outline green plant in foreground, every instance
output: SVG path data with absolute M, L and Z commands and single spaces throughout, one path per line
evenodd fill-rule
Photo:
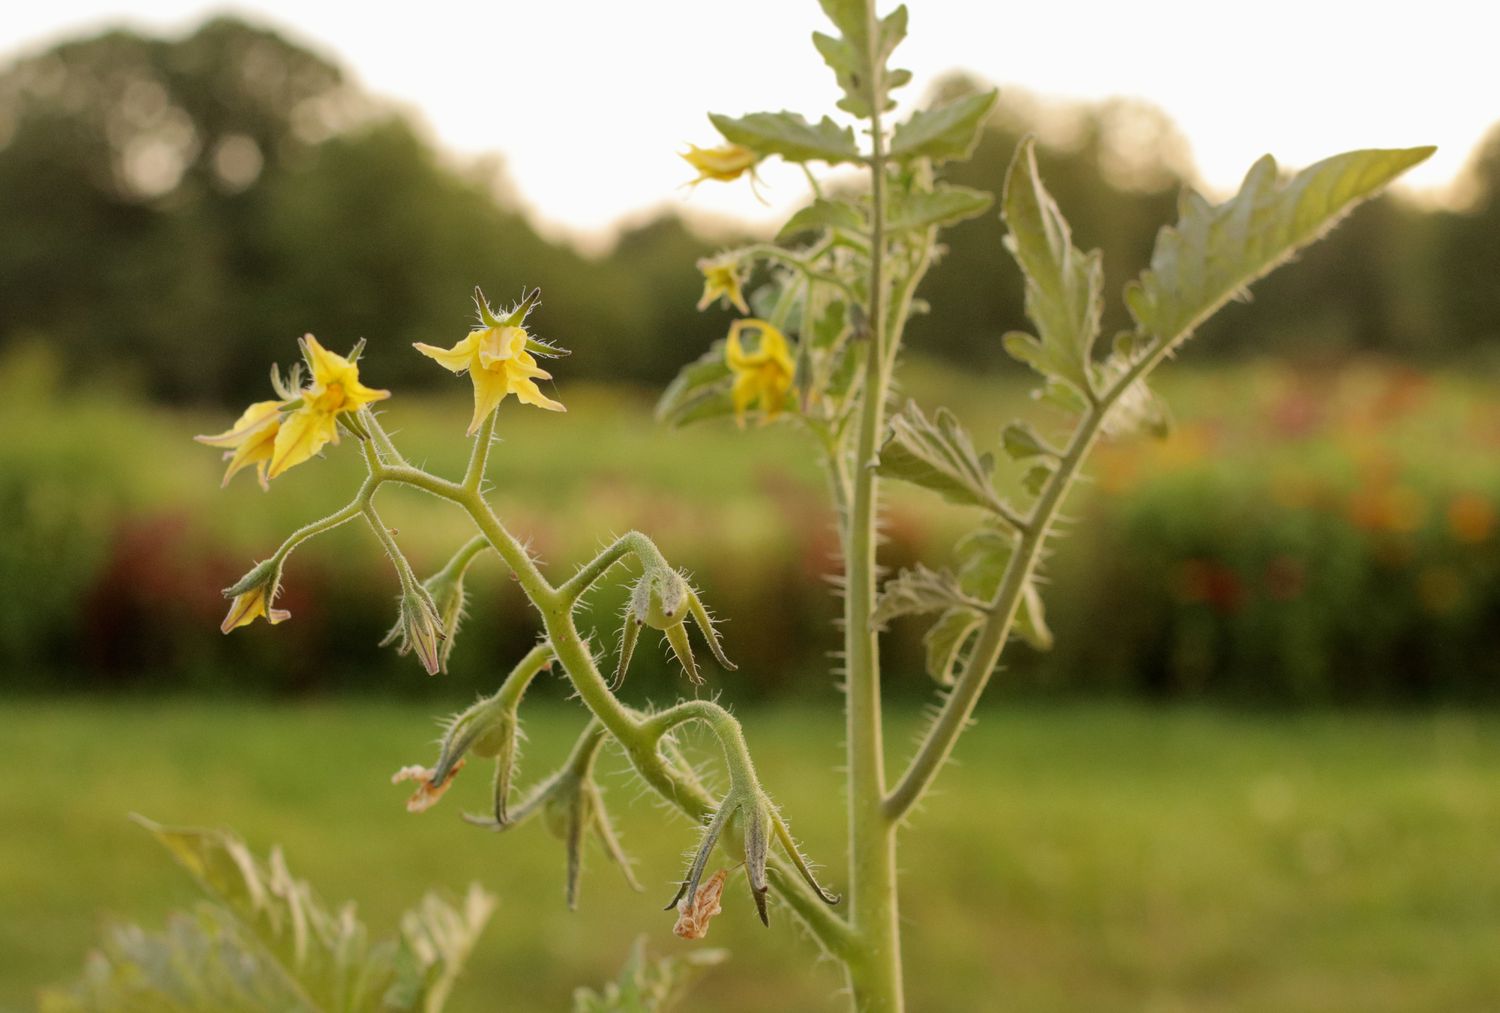
M 494 909 L 494 899 L 474 883 L 458 905 L 431 893 L 402 917 L 397 938 L 373 941 L 350 905 L 329 909 L 305 881 L 293 878 L 278 848 L 263 862 L 229 832 L 169 828 L 136 818 L 198 883 L 210 900 L 193 911 L 173 915 L 164 932 L 151 933 L 129 924 L 110 928 L 100 949 L 90 956 L 81 979 L 72 988 L 44 991 L 40 1005 L 44 1013 L 127 1010 L 188 1010 L 383 1011 L 408 1010 L 435 1013 L 442 1009 L 459 971 Z
M 342 358 L 305 339 L 309 384 L 279 378 L 275 411 L 253 405 L 235 429 L 205 440 L 229 450 L 231 471 L 254 464 L 272 478 L 347 433 L 356 438 L 369 473 L 347 506 L 299 530 L 227 592 L 234 600 L 225 628 L 287 615 L 272 608 L 285 562 L 299 543 L 351 520 L 364 518 L 390 558 L 399 583 L 399 618 L 390 636 L 434 674 L 443 670 L 465 607 L 463 575 L 480 555 L 497 554 L 537 610 L 544 637 L 488 697 L 451 719 L 434 767 L 405 767 L 396 778 L 418 783 L 410 809 L 434 804 L 470 758 L 494 760 L 493 808 L 469 821 L 502 832 L 538 814 L 567 844 L 567 902 L 576 903 L 584 840 L 594 836 L 630 877 L 594 774 L 601 749 L 618 749 L 644 783 L 701 828 L 695 855 L 670 904 L 680 936 L 704 936 L 730 878 L 743 873 L 759 918 L 768 922 L 773 894 L 846 972 L 852 1004 L 863 1011 L 902 1008 L 896 837 L 951 753 L 1010 638 L 1050 643 L 1037 574 L 1062 504 L 1098 439 L 1165 429 L 1169 416 L 1146 382 L 1203 321 L 1433 149 L 1359 151 L 1336 156 L 1284 180 L 1269 157 L 1254 165 L 1237 195 L 1218 206 L 1187 192 L 1177 225 L 1162 229 L 1148 269 L 1124 290 L 1133 325 L 1097 352 L 1104 287 L 1100 254 L 1075 248 L 1065 219 L 1041 182 L 1030 141 L 1021 144 L 1004 182 L 1001 210 L 1007 245 L 1022 271 L 1033 334 L 1007 334 L 1005 348 L 1042 376 L 1042 399 L 1055 410 L 1053 433 L 1015 422 L 1000 433 L 999 450 L 1024 470 L 1025 501 L 1012 503 L 991 482 L 997 464 L 946 410 L 890 409 L 905 323 L 921 309 L 917 289 L 937 253 L 939 228 L 989 211 L 991 195 L 939 182 L 936 169 L 972 151 L 997 93 L 968 95 L 886 128 L 894 91 L 911 77 L 887 62 L 907 31 L 905 6 L 879 18 L 867 0 L 822 0 L 836 32 L 813 37 L 844 91 L 838 107 L 864 125 L 865 145 L 850 126 L 787 112 L 710 117 L 726 143 L 686 155 L 704 180 L 734 181 L 771 156 L 805 167 L 816 196 L 777 237 L 705 260 L 704 306 L 720 298 L 748 314 L 667 388 L 658 415 L 674 426 L 715 418 L 782 420 L 802 428 L 827 469 L 845 559 L 842 674 L 846 691 L 848 900 L 842 904 L 815 877 L 756 770 L 739 722 L 715 701 L 691 698 L 657 710 L 630 706 L 615 695 L 642 627 L 662 631 L 690 680 L 700 679 L 691 641 L 701 635 L 722 667 L 730 668 L 699 592 L 646 534 L 626 533 L 564 580 L 549 578 L 485 497 L 486 472 L 502 400 L 512 393 L 523 403 L 560 410 L 534 383 L 548 377 L 535 358 L 564 354 L 525 327 L 538 293 L 501 312 L 479 297 L 477 326 L 451 349 L 421 344 L 418 350 L 474 382 L 473 449 L 464 475 L 448 479 L 408 464 L 370 407 L 381 395 L 358 381 L 358 349 Z M 884 623 L 908 615 L 931 615 L 927 667 L 942 689 L 941 708 L 903 770 L 890 779 L 884 767 L 879 634 Z M 877 586 L 878 491 L 884 477 L 917 484 L 980 515 L 949 568 L 913 567 Z M 588 714 L 565 765 L 512 804 L 520 703 L 531 681 L 556 662 Z M 387 485 L 411 486 L 457 506 L 477 532 L 435 576 L 420 581 L 375 509 L 376 494 Z M 637 568 L 612 681 L 575 620 L 587 592 L 626 564 Z M 727 788 L 716 796 L 674 743 L 689 722 L 705 725 L 721 745 Z M 814 165 L 861 167 L 869 189 L 855 197 L 823 195 Z

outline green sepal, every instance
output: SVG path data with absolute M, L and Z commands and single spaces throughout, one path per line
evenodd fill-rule
M 950 160 L 967 159 L 972 153 L 982 134 L 986 119 L 998 99 L 998 89 L 987 92 L 968 95 L 934 108 L 918 111 L 907 121 L 896 126 L 888 153 L 892 159 L 899 161 L 926 158 L 937 164 Z
M 789 162 L 798 163 L 821 161 L 832 165 L 861 162 L 863 157 L 856 146 L 852 128 L 840 126 L 826 116 L 816 123 L 810 123 L 800 114 L 788 111 L 754 113 L 738 118 L 717 114 L 710 114 L 711 121 L 727 141 L 747 147 L 762 157 L 776 155 Z

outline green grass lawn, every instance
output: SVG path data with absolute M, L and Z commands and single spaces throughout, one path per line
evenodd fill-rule
M 912 1010 L 1480 1010 L 1500 1007 L 1500 717 L 1451 714 L 1271 716 L 1095 705 L 987 712 L 903 841 L 905 939 Z M 13 768 L 0 787 L 0 1008 L 27 1008 L 37 986 L 74 976 L 104 917 L 127 916 L 157 927 L 168 910 L 194 902 L 194 887 L 124 814 L 135 810 L 162 821 L 234 826 L 259 852 L 280 841 L 292 867 L 330 899 L 355 898 L 374 932 L 389 933 L 399 912 L 430 885 L 458 889 L 477 878 L 501 900 L 451 1009 L 565 1010 L 573 985 L 607 978 L 640 932 L 657 952 L 681 948 L 663 911 L 694 831 L 640 797 L 616 755 L 604 762 L 607 792 L 648 893 L 637 897 L 597 852 L 586 870 L 580 912 L 563 908 L 563 851 L 539 823 L 496 837 L 460 823 L 459 810 L 483 806 L 489 772 L 471 768 L 437 810 L 409 816 L 388 777 L 400 764 L 430 760 L 434 726 L 422 708 L 343 703 L 285 706 L 238 703 L 7 703 L 0 707 L 0 736 Z M 784 908 L 762 930 L 741 882 L 734 882 L 708 942 L 729 947 L 733 958 L 704 982 L 694 1008 L 713 1011 L 837 1010 L 840 982 L 831 965 L 810 966 Z M 843 883 L 836 713 L 787 707 L 744 714 L 764 780 L 835 887 Z M 564 752 L 581 721 L 572 710 L 532 709 L 524 774 L 535 777 Z M 903 749 L 917 729 L 916 717 L 895 721 L 891 742 Z

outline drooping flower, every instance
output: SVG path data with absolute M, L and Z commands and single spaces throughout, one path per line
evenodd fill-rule
M 311 458 L 329 443 L 338 444 L 337 418 L 341 413 L 354 412 L 365 405 L 390 397 L 389 391 L 369 388 L 360 383 L 356 361 L 325 350 L 309 333 L 300 340 L 312 377 L 312 384 L 301 391 L 300 403 L 283 418 L 275 439 L 267 478 L 274 479 L 287 470 Z
M 257 618 L 264 617 L 270 624 L 275 625 L 290 618 L 289 611 L 271 607 L 280 589 L 281 565 L 276 559 L 272 558 L 258 564 L 237 582 L 225 590 L 225 596 L 232 598 L 231 605 L 221 625 L 221 632 L 227 634 L 236 628 L 250 624 Z
M 696 264 L 705 279 L 704 290 L 696 308 L 701 311 L 721 297 L 741 312 L 748 314 L 749 310 L 744 298 L 738 257 L 733 251 L 715 256 L 701 259 Z
M 754 168 L 760 158 L 751 149 L 737 144 L 730 143 L 713 148 L 703 148 L 690 144 L 688 151 L 679 155 L 700 174 L 688 184 L 694 186 L 705 180 L 732 181 L 749 171 L 754 179 Z
M 508 394 L 514 394 L 520 402 L 553 411 L 566 411 L 565 405 L 542 394 L 535 381 L 539 379 L 551 379 L 551 374 L 540 368 L 528 346 L 539 347 L 524 326 L 524 319 L 536 303 L 537 293 L 533 292 L 518 308 L 503 318 L 497 317 L 479 297 L 481 324 L 453 346 L 447 349 L 423 343 L 413 343 L 416 349 L 454 373 L 468 372 L 474 387 L 474 413 L 467 433 L 472 436 L 488 416 Z
M 725 348 L 726 361 L 734 375 L 731 398 L 738 424 L 743 428 L 747 410 L 757 401 L 767 422 L 779 414 L 791 389 L 796 369 L 786 338 L 778 329 L 767 322 L 756 318 L 736 320 L 731 326 Z M 746 352 L 741 335 L 746 328 L 759 331 L 759 343 L 753 352 Z
M 702 681 L 692 650 L 685 622 L 691 616 L 699 627 L 714 657 L 723 668 L 733 671 L 737 667 L 725 656 L 711 617 L 697 592 L 678 571 L 661 567 L 647 567 L 632 589 L 622 628 L 618 664 L 614 681 L 616 687 L 622 684 L 641 629 L 647 626 L 664 632 L 672 650 L 691 681 L 696 684 Z
M 223 481 L 225 485 L 240 470 L 252 464 L 256 465 L 258 480 L 263 489 L 268 488 L 267 470 L 273 455 L 274 443 L 280 427 L 280 401 L 273 400 L 253 403 L 229 429 L 220 434 L 195 436 L 194 440 L 207 445 L 226 449 L 225 457 L 229 462 Z

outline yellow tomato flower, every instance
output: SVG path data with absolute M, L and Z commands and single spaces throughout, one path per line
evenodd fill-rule
M 697 267 L 704 274 L 705 282 L 703 294 L 696 307 L 700 311 L 706 308 L 717 298 L 722 297 L 742 313 L 750 313 L 744 298 L 738 256 L 731 252 L 698 260 Z
M 689 183 L 694 185 L 708 179 L 720 181 L 733 181 L 749 170 L 754 176 L 754 168 L 759 158 L 751 149 L 731 143 L 713 148 L 702 148 L 690 144 L 688 152 L 680 153 L 680 157 L 689 163 L 700 175 Z
M 268 488 L 267 469 L 273 455 L 273 449 L 280 425 L 280 409 L 282 402 L 273 400 L 253 403 L 227 431 L 216 435 L 199 435 L 193 439 L 210 446 L 226 448 L 225 458 L 230 461 L 222 483 L 226 484 L 239 470 L 252 464 L 257 466 L 258 480 L 263 489 Z
M 269 595 L 274 595 L 276 589 L 264 584 L 260 584 L 234 597 L 229 610 L 221 625 L 221 632 L 227 634 L 236 628 L 250 624 L 257 618 L 264 617 L 273 626 L 291 617 L 288 610 L 269 608 Z
M 775 327 L 763 320 L 748 317 L 731 325 L 725 348 L 726 361 L 734 375 L 731 397 L 738 424 L 743 428 L 747 409 L 757 400 L 767 422 L 780 413 L 793 382 L 795 367 L 785 336 Z M 748 328 L 757 329 L 761 335 L 755 352 L 746 352 L 741 339 L 741 332 Z
M 325 349 L 309 334 L 302 339 L 303 350 L 312 374 L 313 383 L 301 392 L 301 404 L 283 419 L 275 439 L 267 478 L 274 479 L 287 470 L 313 457 L 327 444 L 340 442 L 336 419 L 340 413 L 356 411 L 364 405 L 390 397 L 389 391 L 368 388 L 359 381 L 357 364 Z
M 474 414 L 467 433 L 472 436 L 488 416 L 508 394 L 514 394 L 520 402 L 553 411 L 566 411 L 565 406 L 543 394 L 535 383 L 536 379 L 551 379 L 551 375 L 537 365 L 536 359 L 527 350 L 528 333 L 522 325 L 500 323 L 476 328 L 451 348 L 446 349 L 423 343 L 414 343 L 416 349 L 454 373 L 468 372 L 474 386 Z

